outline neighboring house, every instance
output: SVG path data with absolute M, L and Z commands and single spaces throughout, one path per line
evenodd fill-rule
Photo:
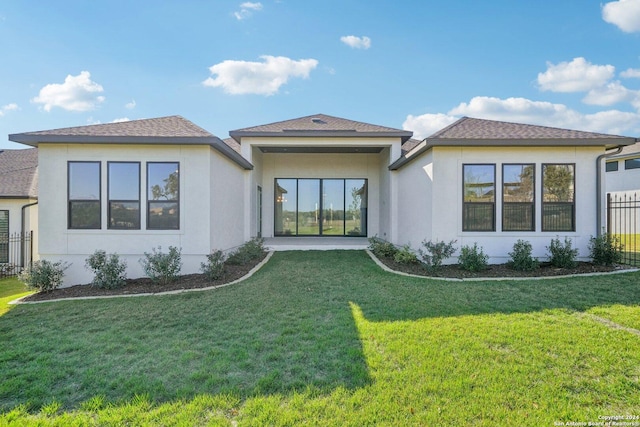
M 128 261 L 130 277 L 143 275 L 137 259 L 154 247 L 181 246 L 185 273 L 197 272 L 204 256 L 214 249 L 229 249 L 253 237 L 339 236 L 381 237 L 399 245 L 409 243 L 416 249 L 423 240 L 457 240 L 459 245 L 478 242 L 495 262 L 504 262 L 517 238 L 532 241 L 536 256 L 543 256 L 552 237 L 571 237 L 585 258 L 589 237 L 597 233 L 602 201 L 596 195 L 599 157 L 608 149 L 635 143 L 633 138 L 476 119 L 464 118 L 421 142 L 411 138 L 412 132 L 319 114 L 230 132 L 231 138 L 223 141 L 179 116 L 9 135 L 10 140 L 38 147 L 40 164 L 40 217 L 40 254 L 43 258 L 73 262 L 64 284 L 87 283 L 91 278 L 83 262 L 96 248 L 119 253 Z
M 640 143 L 636 143 L 622 148 L 621 152 L 608 158 L 606 162 L 606 193 L 618 193 L 625 192 L 629 194 L 637 193 L 640 197 Z

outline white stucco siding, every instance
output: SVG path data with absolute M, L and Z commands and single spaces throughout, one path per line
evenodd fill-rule
M 417 161 L 411 162 L 399 171 L 394 172 L 398 178 L 398 193 L 399 233 L 394 243 L 400 245 L 408 244 L 417 249 L 423 240 L 430 240 L 432 235 L 432 217 L 434 212 L 432 208 L 433 198 L 433 156 L 431 152 L 427 152 Z
M 245 201 L 250 207 L 250 215 L 247 215 L 248 221 L 246 228 L 245 240 L 258 236 L 258 224 L 259 220 L 258 207 L 258 193 L 257 189 L 259 185 L 263 190 L 262 199 L 263 197 L 262 216 L 264 222 L 264 189 L 265 191 L 263 180 L 263 154 L 257 147 L 253 147 L 251 161 L 254 167 L 254 170 L 248 172 L 249 177 L 248 201 L 246 198 Z
M 617 160 L 618 164 L 618 171 L 608 172 L 604 173 L 606 182 L 606 192 L 610 193 L 615 192 L 628 192 L 632 193 L 635 192 L 640 194 L 640 169 L 625 169 L 625 159 Z
M 587 258 L 589 238 L 596 234 L 596 157 L 604 152 L 602 147 L 530 147 L 522 148 L 494 147 L 475 148 L 463 147 L 436 147 L 400 170 L 401 182 L 410 181 L 417 187 L 416 194 L 426 188 L 426 183 L 413 182 L 421 169 L 432 165 L 432 189 L 430 207 L 432 227 L 429 235 L 428 228 L 413 221 L 403 221 L 403 236 L 409 237 L 427 234 L 426 238 L 434 240 L 457 240 L 457 246 L 479 244 L 490 257 L 492 263 L 506 262 L 514 243 L 519 239 L 528 240 L 533 244 L 534 256 L 545 258 L 550 240 L 558 236 L 562 239 L 566 236 L 573 240 L 581 258 Z M 575 232 L 541 232 L 542 163 L 575 163 L 575 194 L 576 228 Z M 462 232 L 462 174 L 463 164 L 496 164 L 496 232 Z M 535 163 L 535 232 L 502 232 L 502 163 Z M 420 243 L 416 237 L 411 237 L 411 243 L 415 248 Z M 421 180 L 428 181 L 426 172 Z M 410 192 L 403 199 L 411 199 Z M 403 207 L 401 215 L 408 215 Z M 398 241 L 402 244 L 409 241 Z
M 263 233 L 265 237 L 274 237 L 274 184 L 276 178 L 368 178 L 368 235 L 377 234 L 379 229 L 379 154 L 336 153 L 332 154 L 306 154 L 264 153 L 262 158 L 263 208 Z
M 369 233 L 369 237 L 376 236 L 391 241 L 393 240 L 392 231 L 392 226 L 393 218 L 391 217 L 392 213 L 391 172 L 388 168 L 391 162 L 391 148 L 386 148 L 380 153 L 378 166 L 379 170 L 379 187 L 377 191 L 379 195 L 379 227 L 377 233 Z
M 88 283 L 93 276 L 84 267 L 84 260 L 97 249 L 121 255 L 128 263 L 127 273 L 129 277 L 139 277 L 144 274 L 138 261 L 144 254 L 161 245 L 164 252 L 171 246 L 182 248 L 183 273 L 197 272 L 204 255 L 210 252 L 210 212 L 212 193 L 210 189 L 211 161 L 212 151 L 208 146 L 178 146 L 62 144 L 39 144 L 39 205 L 40 253 L 42 258 L 54 261 L 61 260 L 73 263 L 65 274 L 65 285 Z M 67 165 L 69 161 L 99 161 L 101 165 L 101 230 L 67 229 Z M 146 162 L 180 162 L 180 226 L 179 230 L 146 230 L 146 191 L 147 187 Z M 107 165 L 108 161 L 140 162 L 140 186 L 141 230 L 118 230 L 108 229 L 108 218 Z

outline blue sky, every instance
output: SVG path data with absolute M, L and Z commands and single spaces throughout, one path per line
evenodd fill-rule
M 537 124 L 640 137 L 640 1 L 546 0 L 351 1 L 265 0 L 248 2 L 201 0 L 161 1 L 47 1 L 3 0 L 0 4 L 0 148 L 23 148 L 6 139 L 12 133 L 179 114 L 224 139 L 230 130 L 319 113 L 415 131 L 416 137 L 424 137 L 463 116 Z

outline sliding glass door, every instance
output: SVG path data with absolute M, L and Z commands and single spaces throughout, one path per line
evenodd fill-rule
M 305 179 L 277 178 L 275 182 L 275 206 L 274 219 L 276 236 L 367 236 L 367 179 Z

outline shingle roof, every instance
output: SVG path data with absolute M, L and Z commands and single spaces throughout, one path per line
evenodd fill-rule
M 240 154 L 241 152 L 241 147 L 239 143 L 232 138 L 226 138 L 222 140 L 222 141 L 235 151 Z
M 9 140 L 37 147 L 39 143 L 120 144 L 166 144 L 209 145 L 245 169 L 253 169 L 251 163 L 217 137 L 200 127 L 180 116 L 170 116 L 158 118 L 137 120 L 124 122 L 65 128 L 16 134 L 9 135 Z
M 37 183 L 38 175 L 37 171 L 38 161 L 38 154 L 37 149 L 6 150 L 0 151 L 0 197 L 5 198 L 37 198 Z
M 624 147 L 620 153 L 613 156 L 610 157 L 612 158 L 636 157 L 640 156 L 640 142 Z
M 539 139 L 569 139 L 573 140 L 578 139 L 612 139 L 621 138 L 620 136 L 550 127 L 472 118 L 464 117 L 427 138 L 430 141 L 449 139 L 461 140 L 462 139 L 488 139 L 495 140 L 500 139 L 517 140 L 528 139 L 526 140 Z
M 405 154 L 410 151 L 423 141 L 412 138 L 403 143 L 402 146 L 402 154 Z
M 235 130 L 230 132 L 231 137 L 240 143 L 241 138 L 247 136 L 352 136 L 365 136 L 369 137 L 384 136 L 401 137 L 403 142 L 409 139 L 413 133 L 409 131 L 350 120 L 323 114 L 317 114 L 299 118 L 262 125 Z

